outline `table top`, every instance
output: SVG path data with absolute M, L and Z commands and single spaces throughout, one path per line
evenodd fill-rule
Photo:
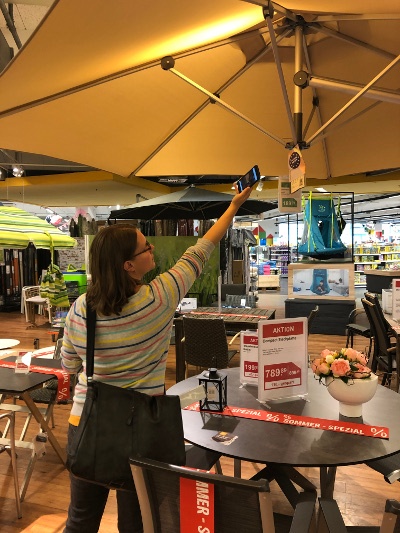
M 13 394 L 20 394 L 36 388 L 46 382 L 56 377 L 55 375 L 49 374 L 42 374 L 32 371 L 26 374 L 20 373 L 15 373 L 14 369 L 5 368 L 0 366 L 0 393 Z M 40 359 L 36 364 L 44 367 L 57 369 L 61 369 L 61 360 Z M 11 362 L 15 361 L 15 357 L 10 357 L 5 360 Z
M 11 348 L 20 344 L 20 341 L 18 340 L 12 339 L 8 339 L 0 338 L 0 350 L 7 349 Z
M 225 322 L 234 323 L 246 323 L 253 324 L 263 319 L 268 321 L 275 313 L 275 309 L 249 308 L 226 308 L 224 307 L 220 309 L 216 307 L 201 307 L 185 314 L 185 316 L 200 318 L 220 318 L 222 317 Z
M 338 402 L 332 398 L 310 371 L 308 378 L 308 394 L 305 399 L 297 398 L 269 401 L 268 406 L 258 403 L 256 386 L 240 386 L 239 377 L 239 368 L 224 370 L 228 377 L 227 405 L 310 417 L 361 423 L 389 428 L 389 439 L 384 439 L 290 425 L 242 418 L 237 418 L 206 412 L 182 411 L 185 438 L 190 442 L 232 457 L 253 462 L 268 463 L 296 466 L 336 466 L 361 463 L 370 460 L 384 457 L 400 451 L 400 425 L 396 414 L 400 409 L 400 394 L 378 385 L 377 393 L 371 401 L 363 405 L 363 418 L 346 418 L 339 415 Z M 198 377 L 193 377 L 178 383 L 169 389 L 166 393 L 179 395 L 198 385 Z M 219 431 L 225 431 L 239 437 L 229 445 L 225 445 L 212 439 Z

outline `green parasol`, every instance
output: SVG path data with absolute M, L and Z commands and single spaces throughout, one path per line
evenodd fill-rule
M 2 206 L 0 204 L 0 248 L 24 249 L 28 246 L 30 242 L 37 248 L 51 249 L 51 239 L 55 250 L 60 249 L 73 248 L 76 244 L 76 240 L 67 235 L 63 234 L 60 230 L 38 217 L 18 208 Z

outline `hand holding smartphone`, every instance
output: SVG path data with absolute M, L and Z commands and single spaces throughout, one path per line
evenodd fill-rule
M 237 188 L 239 193 L 243 191 L 246 187 L 251 187 L 261 179 L 261 177 L 259 169 L 257 165 L 254 165 L 249 171 L 236 182 Z

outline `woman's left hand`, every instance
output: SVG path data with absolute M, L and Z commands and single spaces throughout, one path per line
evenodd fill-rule
M 239 193 L 236 185 L 235 183 L 235 187 L 237 192 L 235 196 L 234 196 L 232 200 L 232 204 L 236 206 L 237 208 L 241 206 L 250 196 L 252 191 L 252 187 L 246 187 L 243 191 Z

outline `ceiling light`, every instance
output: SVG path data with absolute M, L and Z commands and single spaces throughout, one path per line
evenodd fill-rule
M 7 173 L 6 170 L 2 169 L 0 169 L 0 181 L 5 181 L 7 177 Z
M 12 172 L 14 177 L 22 177 L 24 174 L 24 170 L 22 166 L 20 165 L 14 164 L 12 168 Z
M 314 189 L 317 191 L 323 193 L 327 193 L 328 191 L 322 187 L 318 187 Z

